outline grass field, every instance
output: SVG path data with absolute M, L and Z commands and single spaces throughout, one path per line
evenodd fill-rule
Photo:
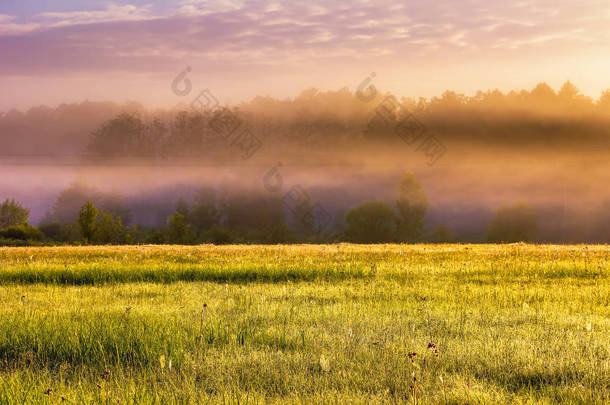
M 0 248 L 0 404 L 69 403 L 293 403 L 609 403 L 610 397 L 610 246 L 466 245 L 386 245 L 364 246 L 343 244 L 315 246 L 193 246 Z

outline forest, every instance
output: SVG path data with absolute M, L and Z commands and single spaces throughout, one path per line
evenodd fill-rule
M 556 91 L 543 82 L 528 91 L 478 91 L 472 98 L 450 91 L 429 99 L 401 98 L 374 90 L 351 92 L 347 88 L 324 92 L 312 88 L 291 99 L 258 98 L 230 107 L 202 102 L 214 96 L 202 93 L 188 103 L 164 110 L 148 110 L 136 103 L 119 104 L 94 102 L 33 108 L 24 113 L 14 110 L 0 115 L 0 135 L 4 148 L 0 161 L 8 177 L 14 172 L 28 183 L 22 170 L 41 169 L 30 176 L 48 187 L 41 193 L 22 184 L 3 187 L 0 241 L 6 245 L 41 244 L 217 243 L 378 242 L 550 242 L 609 242 L 610 204 L 607 187 L 608 141 L 610 137 L 610 91 L 604 91 L 597 101 L 585 96 L 569 81 Z M 539 193 L 523 192 L 522 173 L 537 173 Z M 45 179 L 47 168 L 70 170 L 61 182 Z M 502 200 L 494 199 L 499 191 L 481 186 L 486 181 L 504 189 Z M 551 167 L 564 174 L 558 178 L 546 173 Z M 279 170 L 292 170 L 290 180 Z M 165 178 L 163 184 L 154 183 L 153 178 Z M 498 155 L 510 157 L 499 164 Z
M 235 131 L 245 128 L 262 141 L 276 144 L 306 146 L 310 148 L 333 146 L 358 146 L 367 141 L 384 143 L 396 140 L 396 128 L 401 121 L 412 116 L 429 132 L 437 133 L 444 142 L 498 144 L 508 147 L 525 144 L 607 146 L 610 118 L 610 90 L 604 91 L 597 101 L 582 95 L 574 84 L 568 81 L 557 92 L 545 83 L 540 83 L 530 91 L 525 90 L 503 93 L 498 90 L 479 91 L 471 98 L 448 90 L 439 97 L 413 99 L 380 92 L 364 95 L 345 88 L 335 91 L 305 90 L 296 98 L 280 100 L 261 96 L 234 106 L 207 105 L 202 103 L 199 96 L 191 101 L 166 110 L 150 110 L 135 101 L 121 105 L 109 102 L 84 102 L 76 104 L 62 104 L 55 108 L 44 106 L 34 107 L 24 113 L 16 110 L 0 113 L 0 136 L 3 146 L 1 155 L 5 158 L 15 155 L 25 158 L 80 156 L 85 157 L 211 157 L 227 149 L 225 135 L 220 127 L 229 119 L 238 127 Z M 394 99 L 391 110 L 385 107 L 389 99 Z M 380 114 L 386 119 L 381 122 L 377 118 Z

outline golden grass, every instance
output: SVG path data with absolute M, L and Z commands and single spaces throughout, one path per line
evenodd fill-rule
M 607 403 L 610 399 L 610 248 L 606 246 L 466 245 L 339 245 L 231 246 L 167 246 L 0 248 L 0 403 L 57 403 L 63 398 L 74 403 L 198 403 L 205 402 L 252 403 L 268 402 L 321 403 Z

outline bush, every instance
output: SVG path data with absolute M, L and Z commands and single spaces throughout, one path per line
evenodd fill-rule
M 507 206 L 500 208 L 490 224 L 487 234 L 487 240 L 490 242 L 506 242 L 510 243 L 519 242 L 529 242 L 533 241 L 536 235 L 538 227 L 538 222 L 534 210 L 526 204 L 520 203 L 511 206 Z
M 218 245 L 229 244 L 233 243 L 234 239 L 230 231 L 222 226 L 213 226 L 207 233 L 206 239 L 211 243 Z
M 242 191 L 228 195 L 225 200 L 224 213 L 226 216 L 226 227 L 238 238 L 248 242 L 265 243 L 279 243 L 284 242 L 287 238 L 287 229 L 282 200 L 280 195 L 269 193 L 265 193 L 258 191 Z
M 394 241 L 396 234 L 396 217 L 392 209 L 383 202 L 376 201 L 374 202 L 366 202 L 350 210 L 346 216 L 346 236 L 348 240 L 358 243 L 381 243 Z
M 28 242 L 23 240 L 8 239 L 6 238 L 0 237 L 0 246 L 7 247 L 19 247 L 28 246 Z
M 0 230 L 0 238 L 19 240 L 24 241 L 33 240 L 37 240 L 39 241 L 44 239 L 44 234 L 38 229 L 27 224 L 12 226 Z
M 39 225 L 39 228 L 44 235 L 49 239 L 59 241 L 62 235 L 63 227 L 62 223 L 56 221 L 50 223 Z
M 430 232 L 427 238 L 428 241 L 434 243 L 450 243 L 454 241 L 453 234 L 449 228 L 444 225 L 439 225 Z
M 14 200 L 6 199 L 0 206 L 0 228 L 6 228 L 14 226 L 26 224 L 29 217 L 29 210 L 25 208 L 18 203 Z
M 53 222 L 39 225 L 39 229 L 44 235 L 46 239 L 57 242 L 73 243 L 80 240 L 80 231 L 77 224 L 73 222 L 69 223 L 60 223 L 62 222 Z

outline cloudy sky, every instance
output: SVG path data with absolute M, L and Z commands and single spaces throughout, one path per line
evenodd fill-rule
M 0 8 L 0 111 L 15 107 L 23 109 L 34 105 L 89 100 L 135 100 L 151 106 L 166 106 L 188 101 L 171 92 L 171 81 L 187 66 L 191 67 L 190 77 L 194 90 L 210 89 L 222 102 L 235 103 L 258 94 L 285 97 L 295 96 L 304 88 L 337 89 L 346 86 L 353 89 L 374 71 L 376 87 L 406 96 L 434 96 L 449 88 L 470 95 L 478 89 L 498 88 L 504 90 L 533 87 L 537 82 L 546 81 L 555 87 L 570 79 L 586 94 L 596 98 L 602 90 L 610 88 L 610 3 L 606 0 L 459 0 L 349 1 L 319 0 L 266 2 L 262 1 L 143 0 L 117 1 L 89 0 L 1 0 Z

